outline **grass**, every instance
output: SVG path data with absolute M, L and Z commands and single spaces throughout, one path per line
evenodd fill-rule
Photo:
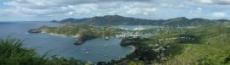
M 165 65 L 230 65 L 229 60 L 226 60 L 226 58 L 228 58 L 230 54 L 230 32 L 229 34 L 230 29 L 225 27 L 219 26 L 212 26 L 214 27 L 208 26 L 210 27 L 202 27 L 195 30 L 194 31 L 196 32 L 189 32 L 200 36 L 202 36 L 202 42 L 201 40 L 200 44 L 189 44 L 191 43 L 186 44 L 182 44 L 184 47 L 184 49 L 181 54 L 179 54 L 170 59 L 164 63 L 162 64 Z M 204 29 L 207 28 L 209 29 Z

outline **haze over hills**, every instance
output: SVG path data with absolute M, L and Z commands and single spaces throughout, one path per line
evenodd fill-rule
M 80 19 L 70 18 L 64 19 L 60 21 L 56 21 L 56 22 L 65 23 L 72 23 L 83 24 L 100 25 L 160 25 L 177 26 L 193 26 L 205 24 L 212 24 L 225 22 L 229 22 L 230 20 L 220 19 L 216 20 L 212 20 L 200 18 L 197 18 L 189 19 L 185 17 L 181 17 L 175 18 L 164 20 L 158 20 L 142 19 L 138 18 L 126 17 L 118 15 L 106 15 L 104 16 L 99 16 L 88 18 L 84 18 Z

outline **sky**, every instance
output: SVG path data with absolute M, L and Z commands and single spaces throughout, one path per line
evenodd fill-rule
M 230 19 L 230 0 L 0 0 L 0 21 L 42 21 L 55 20 L 59 20 L 67 18 L 81 18 L 98 16 L 111 15 L 119 15 L 129 17 L 141 18 L 150 19 L 166 19 L 178 17 L 197 18 L 219 19 Z

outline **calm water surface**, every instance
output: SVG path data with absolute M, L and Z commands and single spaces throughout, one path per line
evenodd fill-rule
M 112 39 L 108 40 L 100 39 L 100 38 L 88 41 L 84 44 L 79 46 L 72 45 L 75 41 L 73 38 L 69 37 L 53 36 L 46 34 L 30 34 L 26 32 L 30 29 L 39 27 L 43 25 L 53 26 L 57 26 L 60 25 L 56 23 L 40 22 L 0 22 L 0 38 L 12 37 L 13 38 L 18 38 L 22 40 L 24 40 L 24 47 L 28 48 L 32 48 L 36 50 L 35 51 L 41 55 L 48 53 L 48 55 L 54 55 L 61 56 L 69 58 L 75 58 L 81 60 L 89 61 L 93 62 L 104 61 L 108 61 L 114 59 L 118 59 L 123 58 L 128 54 L 132 52 L 134 50 L 130 47 L 121 47 L 119 44 L 121 40 L 119 39 Z

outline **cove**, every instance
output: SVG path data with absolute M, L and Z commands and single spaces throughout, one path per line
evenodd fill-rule
M 6 38 L 8 37 L 13 38 L 17 38 L 23 40 L 24 44 L 22 45 L 27 48 L 31 48 L 35 49 L 35 51 L 41 55 L 47 54 L 48 52 L 48 56 L 52 56 L 54 55 L 62 57 L 70 58 L 74 58 L 80 60 L 88 61 L 93 62 L 105 61 L 116 60 L 122 58 L 126 57 L 125 56 L 133 51 L 133 48 L 129 47 L 124 47 L 120 46 L 121 39 L 116 39 L 116 38 L 108 40 L 105 40 L 101 38 L 99 38 L 87 41 L 82 45 L 77 46 L 73 44 L 75 42 L 74 38 L 68 37 L 57 36 L 53 36 L 48 34 L 29 34 L 27 31 L 30 29 L 36 28 L 45 25 L 52 26 L 56 26 L 60 25 L 60 24 L 48 22 L 6 22 L 2 23 L 1 21 L 0 26 L 0 38 Z

